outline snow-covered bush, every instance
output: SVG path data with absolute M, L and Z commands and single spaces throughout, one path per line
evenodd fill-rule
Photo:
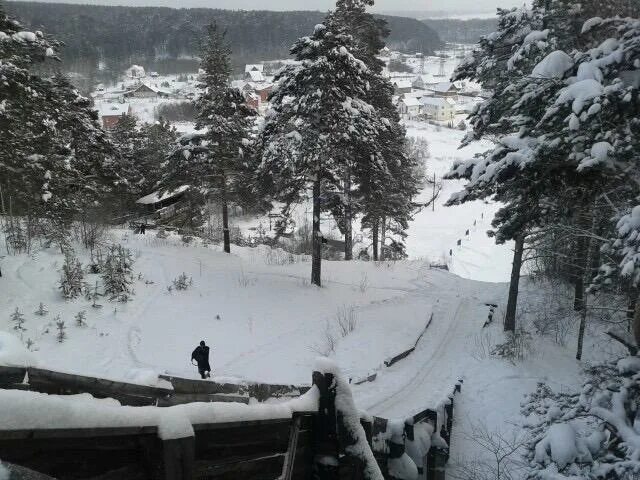
M 193 281 L 192 277 L 188 277 L 184 272 L 172 281 L 173 287 L 175 290 L 182 291 L 186 290 L 193 285 Z
M 530 470 L 527 478 L 543 480 L 583 479 L 616 479 L 627 480 L 636 479 L 640 468 L 640 434 L 637 427 L 637 420 L 640 416 L 640 357 L 632 356 L 588 368 L 586 372 L 588 378 L 580 392 L 555 393 L 546 384 L 539 384 L 537 390 L 529 395 L 522 407 L 522 412 L 527 418 L 526 427 L 530 432 L 530 440 L 527 445 L 527 456 Z
M 355 330 L 357 326 L 357 316 L 356 311 L 354 306 L 343 306 L 337 310 L 336 315 L 336 321 L 339 333 L 340 333 L 341 337 L 345 337 Z
M 519 330 L 515 332 L 506 332 L 506 338 L 505 342 L 496 345 L 491 352 L 494 355 L 500 356 L 508 360 L 513 363 L 524 360 L 534 353 L 533 339 L 530 333 L 523 330 Z
M 84 273 L 81 264 L 78 259 L 71 254 L 67 254 L 65 257 L 65 262 L 62 268 L 61 278 L 59 283 L 59 287 L 65 299 L 74 299 L 78 297 L 82 294 L 84 283 Z
M 133 286 L 133 260 L 130 250 L 120 245 L 110 247 L 106 258 L 102 275 L 104 286 L 104 294 L 110 297 L 110 299 L 125 302 L 129 300 L 134 293 Z

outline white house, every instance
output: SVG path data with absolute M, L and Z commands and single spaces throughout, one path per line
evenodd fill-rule
M 422 105 L 422 112 L 430 118 L 437 121 L 449 121 L 454 119 L 456 114 L 456 104 L 452 99 L 440 97 L 422 97 L 420 101 Z
M 399 112 L 403 118 L 410 119 L 414 119 L 422 113 L 422 104 L 416 97 L 410 96 L 405 96 L 398 101 L 398 106 Z
M 453 98 L 458 97 L 459 89 L 453 83 L 449 82 L 441 82 L 434 84 L 426 86 L 426 89 L 433 92 L 434 96 L 440 97 Z

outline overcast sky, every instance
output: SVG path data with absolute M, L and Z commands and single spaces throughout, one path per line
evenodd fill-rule
M 45 0 L 66 3 L 100 4 L 141 6 L 153 5 L 175 7 L 203 7 L 229 9 L 287 10 L 318 10 L 325 11 L 332 8 L 335 4 L 335 0 L 183 0 L 179 2 L 172 0 Z M 522 5 L 525 0 L 376 0 L 375 11 L 389 11 L 398 14 L 402 11 L 423 12 L 427 11 L 440 12 L 449 12 L 459 14 L 494 12 L 497 6 L 508 7 Z

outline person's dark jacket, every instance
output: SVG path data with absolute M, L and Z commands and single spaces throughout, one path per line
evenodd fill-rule
M 210 350 L 208 346 L 199 346 L 193 351 L 191 359 L 196 361 L 200 370 L 210 371 L 209 356 L 209 352 Z

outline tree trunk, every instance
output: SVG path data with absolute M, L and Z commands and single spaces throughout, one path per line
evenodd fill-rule
M 578 342 L 576 356 L 576 360 L 581 360 L 583 348 L 583 344 L 588 312 L 586 301 L 585 285 L 589 285 L 592 280 L 592 268 L 591 268 L 594 251 L 595 242 L 591 235 L 587 236 L 583 234 L 583 243 L 586 244 L 586 252 L 584 260 L 584 268 L 582 274 L 582 291 L 580 307 L 580 322 L 578 336 Z M 596 224 L 596 220 L 595 209 L 587 212 L 591 219 L 591 223 L 589 232 L 592 234 L 595 232 Z M 589 219 L 586 217 L 585 222 Z M 576 306 L 574 301 L 574 308 Z
M 379 259 L 378 251 L 379 245 L 379 220 L 377 219 L 373 222 L 372 231 L 373 255 L 373 261 L 378 261 Z
M 380 259 L 381 261 L 385 260 L 385 250 L 386 228 L 386 218 L 384 215 L 381 219 L 380 234 Z
M 346 262 L 353 259 L 353 237 L 352 218 L 351 189 L 351 173 L 348 169 L 345 176 L 345 180 L 344 217 L 345 239 L 344 253 Z
M 636 345 L 640 345 L 640 300 L 637 296 L 634 304 L 633 321 L 633 325 L 632 329 Z M 640 290 L 634 289 L 638 292 L 640 292 Z
M 576 250 L 574 270 L 574 311 L 582 312 L 585 302 L 585 273 L 591 264 L 587 251 L 590 247 L 590 240 L 586 236 L 586 232 L 591 226 L 589 219 L 589 211 L 584 207 L 580 210 L 577 224 L 579 229 Z
M 506 331 L 515 332 L 516 326 L 516 320 L 517 304 L 519 289 L 520 272 L 521 270 L 525 236 L 523 235 L 518 235 L 515 240 L 515 244 L 514 253 L 508 298 L 506 313 L 504 323 L 504 330 Z
M 640 290 L 636 287 L 630 286 L 627 296 L 628 300 L 627 310 L 626 314 L 627 324 L 627 331 L 635 333 L 635 316 L 636 306 L 638 302 L 638 297 Z
M 228 213 L 228 205 L 225 197 L 222 200 L 222 213 L 223 227 L 223 231 L 224 253 L 230 253 L 230 235 Z
M 222 177 L 222 193 L 221 197 L 222 209 L 223 233 L 223 237 L 224 253 L 230 253 L 230 233 L 229 228 L 228 205 L 226 191 L 226 178 Z
M 321 187 L 321 180 L 318 174 L 313 185 L 313 210 L 312 233 L 312 262 L 311 283 L 321 287 L 321 257 L 322 241 L 320 231 L 320 223 L 321 207 L 320 203 Z

